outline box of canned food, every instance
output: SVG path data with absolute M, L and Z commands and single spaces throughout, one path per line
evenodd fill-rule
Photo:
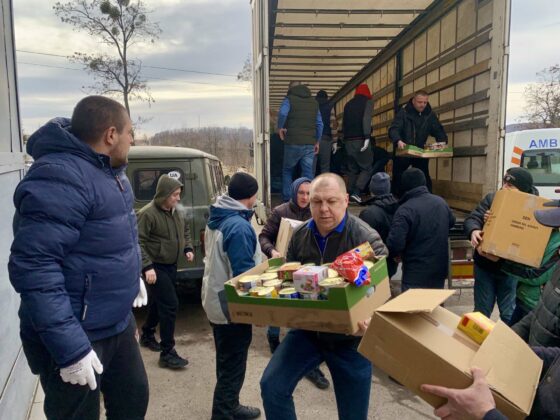
M 377 262 L 365 261 L 371 275 L 371 284 L 359 287 L 349 283 L 335 271 L 325 266 L 302 265 L 291 261 L 288 266 L 282 258 L 266 261 L 246 272 L 226 282 L 225 289 L 231 321 L 239 323 L 285 327 L 335 333 L 354 334 L 358 332 L 358 322 L 369 318 L 377 307 L 385 303 L 390 297 L 389 281 L 385 258 L 381 258 Z M 296 267 L 303 271 L 294 277 Z

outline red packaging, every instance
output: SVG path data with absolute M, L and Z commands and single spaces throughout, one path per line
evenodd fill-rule
M 357 286 L 368 285 L 370 284 L 370 276 L 369 271 L 365 265 L 364 265 L 362 257 L 356 252 L 353 250 L 340 255 L 329 267 L 336 271 L 349 282 Z

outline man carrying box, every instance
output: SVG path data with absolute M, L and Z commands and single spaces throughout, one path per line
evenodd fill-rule
M 311 218 L 311 213 L 309 207 L 309 192 L 311 180 L 308 178 L 302 177 L 297 179 L 292 183 L 291 190 L 291 198 L 289 202 L 281 204 L 273 209 L 272 214 L 267 220 L 267 222 L 259 236 L 259 243 L 264 254 L 269 258 L 277 258 L 282 256 L 276 248 L 280 225 L 282 218 L 292 219 L 302 221 L 306 221 Z M 319 368 L 309 372 L 306 376 L 312 383 L 320 389 L 325 389 L 329 387 L 329 382 Z M 267 337 L 271 353 L 273 353 L 279 345 L 280 327 L 268 326 Z
M 202 287 L 202 304 L 212 327 L 216 351 L 216 371 L 217 381 L 213 396 L 212 420 L 251 419 L 260 417 L 260 409 L 239 404 L 239 396 L 245 377 L 248 351 L 252 338 L 252 325 L 230 323 L 224 288 L 224 282 L 250 269 L 261 262 L 261 255 L 256 234 L 251 224 L 258 186 L 257 181 L 250 174 L 239 172 L 234 174 L 228 186 L 228 194 L 218 197 L 215 204 L 210 207 L 210 214 L 205 233 L 205 268 Z
M 495 193 L 488 193 L 476 208 L 464 221 L 464 232 L 470 239 L 474 250 L 474 274 L 475 278 L 474 291 L 474 310 L 482 313 L 489 318 L 497 301 L 501 318 L 505 323 L 509 323 L 514 310 L 516 295 L 516 281 L 509 275 L 501 271 L 501 262 L 492 260 L 481 254 L 477 249 L 482 239 L 482 231 L 494 199 Z M 517 190 L 528 193 L 533 192 L 533 180 L 531 175 L 525 168 L 509 168 L 504 176 L 502 188 Z
M 370 362 L 358 353 L 357 349 L 360 339 L 354 336 L 298 330 L 291 330 L 273 355 L 261 379 L 261 393 L 267 419 L 272 420 L 280 419 L 287 420 L 296 419 L 292 393 L 300 379 L 309 371 L 325 361 L 332 375 L 339 416 L 346 419 L 367 419 L 372 371 Z M 364 222 L 347 212 L 348 196 L 344 182 L 338 175 L 327 173 L 319 176 L 312 182 L 310 195 L 312 220 L 298 228 L 294 233 L 289 246 L 287 257 L 288 261 L 297 261 L 318 265 L 335 260 L 337 256 L 365 242 L 369 242 L 377 256 L 387 256 L 388 252 L 379 235 Z

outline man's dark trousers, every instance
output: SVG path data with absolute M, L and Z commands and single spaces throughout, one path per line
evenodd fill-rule
M 402 196 L 401 191 L 401 180 L 403 172 L 410 167 L 413 167 L 421 170 L 424 174 L 426 178 L 426 185 L 430 193 L 432 192 L 432 181 L 429 172 L 429 159 L 425 158 L 420 158 L 396 157 L 393 158 L 393 169 L 392 192 L 398 197 Z
M 88 386 L 74 385 L 62 381 L 59 370 L 49 353 L 40 340 L 22 336 L 23 349 L 33 373 L 39 374 L 41 384 L 45 394 L 44 411 L 48 420 L 100 420 L 100 391 L 103 396 L 107 419 L 122 420 L 144 419 L 147 409 L 149 397 L 149 385 L 136 336 L 136 324 L 132 315 L 128 326 L 122 333 L 91 343 L 93 348 L 103 365 L 103 375 L 96 374 L 97 388 L 92 392 Z
M 230 323 L 221 325 L 212 324 L 216 353 L 216 372 L 217 382 L 214 392 L 212 412 L 212 420 L 233 420 L 233 412 L 239 405 L 239 395 L 242 388 L 245 377 L 248 351 L 252 338 L 252 325 Z
M 148 285 L 149 299 L 149 311 L 148 316 L 142 328 L 144 335 L 153 335 L 159 321 L 162 354 L 165 354 L 172 350 L 175 346 L 174 334 L 177 310 L 178 308 L 178 299 L 175 284 L 177 272 L 177 267 L 174 263 L 173 265 L 154 263 L 157 279 L 155 284 Z

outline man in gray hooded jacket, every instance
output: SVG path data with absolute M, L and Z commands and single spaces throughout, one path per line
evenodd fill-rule
M 252 325 L 231 323 L 223 284 L 230 279 L 245 272 L 261 262 L 261 254 L 256 235 L 251 223 L 258 187 L 257 180 L 247 173 L 238 172 L 232 177 L 228 186 L 228 194 L 218 197 L 215 204 L 210 207 L 210 214 L 205 233 L 205 268 L 202 289 L 202 304 L 213 329 L 216 354 L 216 367 L 217 381 L 214 393 L 212 413 L 212 420 L 225 419 L 231 420 L 252 419 L 260 416 L 260 409 L 240 405 L 239 396 L 245 377 L 248 350 L 252 339 Z

